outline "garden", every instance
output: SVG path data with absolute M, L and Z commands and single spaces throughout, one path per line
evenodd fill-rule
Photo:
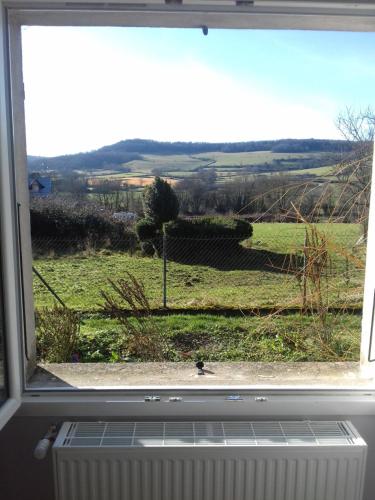
M 72 209 L 58 204 L 51 209 L 32 211 L 34 288 L 39 359 L 48 362 L 106 362 L 206 360 L 219 361 L 358 361 L 364 272 L 364 245 L 361 241 L 362 225 L 353 223 L 250 223 L 244 218 L 204 217 L 196 219 L 178 219 L 178 206 L 169 185 L 161 181 L 162 196 L 152 185 L 145 190 L 145 217 L 138 222 L 135 228 L 125 227 L 105 214 L 75 205 L 73 222 Z

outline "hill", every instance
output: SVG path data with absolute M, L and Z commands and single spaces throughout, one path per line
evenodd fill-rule
M 95 151 L 51 157 L 28 156 L 28 167 L 30 172 L 37 172 L 54 171 L 62 174 L 77 171 L 87 173 L 129 172 L 133 171 L 130 164 L 146 162 L 149 166 L 150 155 L 159 157 L 159 161 L 152 168 L 159 168 L 160 164 L 170 163 L 171 156 L 186 155 L 196 167 L 208 166 L 211 161 L 216 162 L 216 158 L 193 157 L 197 155 L 203 155 L 209 153 L 222 153 L 226 158 L 226 167 L 237 166 L 228 160 L 231 154 L 267 152 L 277 155 L 307 155 L 305 160 L 318 153 L 330 154 L 335 156 L 351 150 L 351 145 L 346 141 L 318 139 L 305 139 L 301 140 L 289 139 L 227 143 L 183 142 L 163 142 L 139 139 L 121 141 L 112 145 L 105 146 Z M 269 167 L 263 168 L 259 167 L 261 172 L 269 172 Z M 174 170 L 179 172 L 180 168 L 177 164 Z M 245 157 L 243 164 L 248 164 Z M 323 166 L 320 162 L 317 167 Z

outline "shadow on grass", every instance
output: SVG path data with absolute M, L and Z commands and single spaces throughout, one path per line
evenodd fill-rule
M 201 241 L 187 240 L 189 241 L 168 243 L 167 254 L 167 259 L 181 264 L 192 265 L 199 265 L 208 266 L 221 271 L 244 270 L 258 270 L 267 272 L 282 273 L 293 273 L 302 267 L 303 263 L 302 257 L 292 254 L 285 254 L 259 249 L 246 249 L 237 242 L 221 240 L 211 241 L 205 241 L 203 245 Z

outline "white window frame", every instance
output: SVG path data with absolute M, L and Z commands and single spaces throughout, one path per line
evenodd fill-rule
M 5 338 L 8 398 L 0 408 L 0 430 L 19 407 L 21 403 L 23 372 L 21 358 L 21 330 L 19 299 L 20 293 L 19 266 L 15 220 L 16 216 L 14 201 L 15 191 L 14 180 L 12 176 L 13 169 L 12 162 L 10 106 L 10 98 L 9 75 L 4 69 L 8 66 L 6 44 L 6 30 L 5 13 L 0 4 L 0 169 L 1 173 L 0 182 L 0 224 L 2 245 L 1 250 L 1 269 L 2 277 Z
M 25 391 L 23 367 L 24 349 L 32 348 L 28 341 L 22 343 L 23 329 L 31 326 L 23 318 L 22 291 L 20 285 L 21 272 L 17 252 L 18 243 L 16 201 L 23 193 L 15 193 L 13 162 L 20 168 L 25 162 L 25 143 L 22 72 L 20 64 L 21 51 L 20 30 L 22 25 L 89 26 L 186 27 L 276 29 L 299 29 L 361 31 L 375 31 L 375 0 L 352 3 L 344 0 L 340 2 L 288 1 L 259 0 L 255 5 L 239 6 L 228 0 L 185 0 L 184 5 L 168 4 L 154 0 L 145 6 L 143 0 L 131 0 L 109 5 L 87 3 L 77 0 L 62 5 L 55 0 L 34 2 L 26 0 L 22 3 L 10 0 L 2 4 L 0 0 L 0 99 L 1 203 L 1 214 L 7 336 L 10 397 L 9 402 L 0 409 L 0 427 L 3 412 L 9 417 L 22 401 L 21 415 L 123 416 L 127 414 L 134 416 L 191 416 L 204 414 L 208 416 L 259 415 L 300 415 L 375 414 L 375 391 L 349 390 L 324 391 L 315 389 L 295 390 L 247 389 L 184 389 L 168 388 L 146 389 L 136 388 L 130 391 L 77 390 L 68 394 L 64 390 L 42 391 Z M 366 372 L 375 372 L 375 363 L 370 363 L 369 346 L 371 334 L 375 283 L 375 264 L 368 259 L 366 269 L 361 352 L 361 363 Z M 375 175 L 373 182 L 367 255 L 375 255 Z M 161 394 L 161 402 L 148 403 L 144 401 L 144 394 Z M 234 402 L 226 399 L 226 395 L 241 392 L 242 400 Z M 170 403 L 169 396 L 182 396 L 183 402 Z M 9 38 L 11 42 L 10 59 L 14 59 L 11 65 L 7 59 Z M 30 242 L 22 238 L 22 244 L 28 249 Z M 10 96 L 14 102 L 11 109 Z

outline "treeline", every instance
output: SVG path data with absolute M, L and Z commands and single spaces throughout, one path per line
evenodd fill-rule
M 297 139 L 266 140 L 262 141 L 248 141 L 228 143 L 186 142 L 163 142 L 150 140 L 136 139 L 131 140 L 127 140 L 108 146 L 102 148 L 97 152 L 117 151 L 131 153 L 169 155 L 188 154 L 190 155 L 211 152 L 219 152 L 230 153 L 243 152 L 266 151 L 289 153 L 306 152 L 339 152 L 350 151 L 352 147 L 349 142 L 340 140 L 306 139 L 301 140 Z
M 263 173 L 284 172 L 309 169 L 313 169 L 325 166 L 329 166 L 337 164 L 341 159 L 341 154 L 327 153 L 319 158 L 288 158 L 274 159 L 270 162 L 266 162 L 255 164 L 242 166 L 242 171 L 249 173 Z
M 180 214 L 185 217 L 215 214 L 227 215 L 236 214 L 246 217 L 250 220 L 271 221 L 293 221 L 302 216 L 307 220 L 314 222 L 334 217 L 339 222 L 355 222 L 361 219 L 362 207 L 358 204 L 350 203 L 352 194 L 344 185 L 336 184 L 318 184 L 313 179 L 307 180 L 294 176 L 282 174 L 275 174 L 271 176 L 265 175 L 237 177 L 233 180 L 220 184 L 211 179 L 211 184 L 207 179 L 203 180 L 197 175 L 185 179 L 175 187 L 180 206 Z
M 353 146 L 350 142 L 341 140 L 312 139 L 294 140 L 296 139 L 285 139 L 283 140 L 276 141 L 271 150 L 276 153 L 293 153 L 316 152 L 336 152 L 338 153 L 351 151 Z
M 173 187 L 178 199 L 181 217 L 227 215 L 239 214 L 253 220 L 259 218 L 264 221 L 293 220 L 296 216 L 296 210 L 305 218 L 311 221 L 324 220 L 331 217 L 343 222 L 355 222 L 363 217 L 363 201 L 353 200 L 353 185 L 333 177 L 326 182 L 321 182 L 315 178 L 281 173 L 236 176 L 231 180 L 221 182 L 214 169 L 207 169 L 182 179 Z M 142 202 L 141 192 L 134 187 L 120 181 L 104 179 L 89 189 L 85 178 L 77 176 L 61 179 L 55 187 L 54 199 L 71 200 L 68 207 L 73 208 L 71 202 L 94 204 L 107 214 L 118 212 L 133 212 L 140 218 L 144 216 Z M 43 200 L 32 200 L 34 204 L 38 203 L 42 204 Z M 48 205 L 47 199 L 44 203 Z

